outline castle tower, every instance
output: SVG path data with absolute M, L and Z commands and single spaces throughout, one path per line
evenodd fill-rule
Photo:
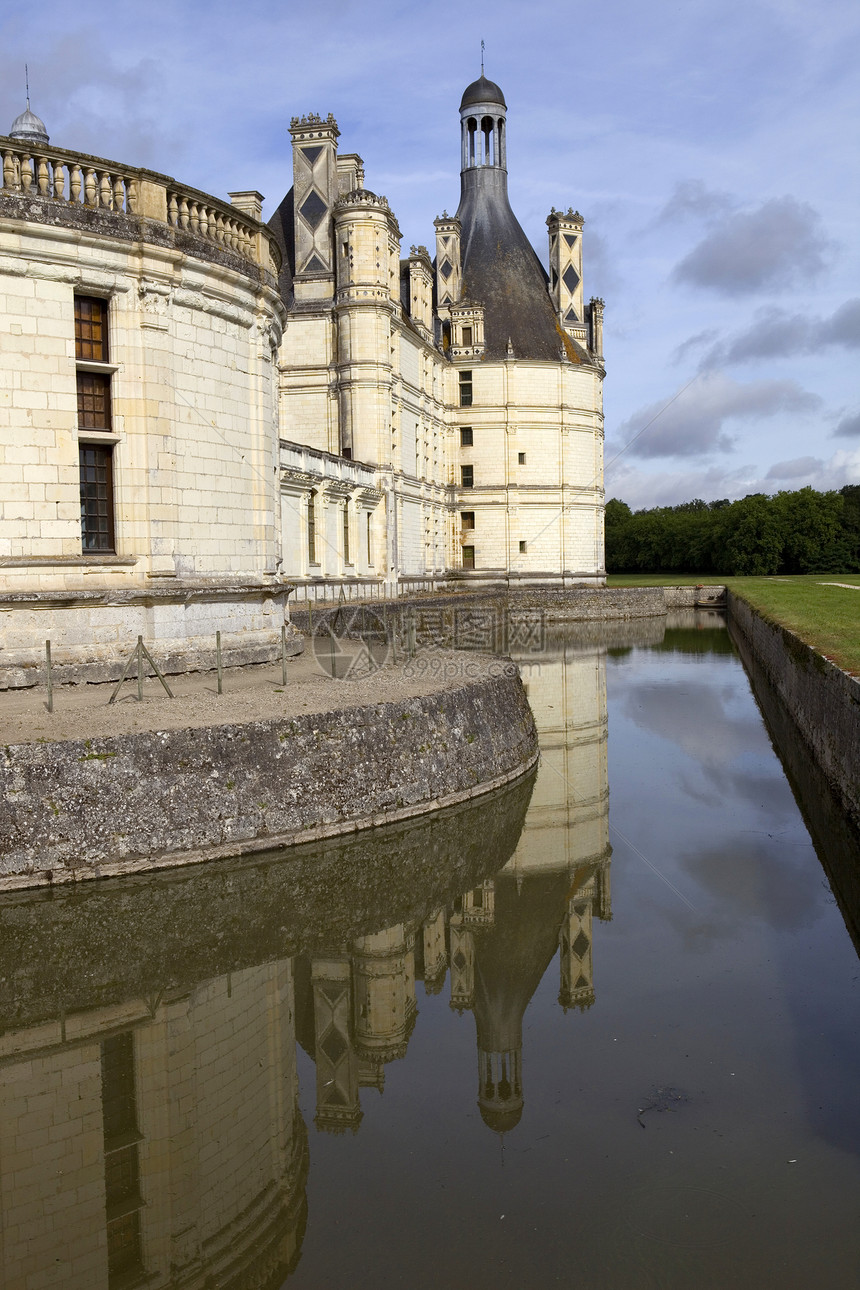
M 433 221 L 436 231 L 436 291 L 437 313 L 442 320 L 448 319 L 452 302 L 459 300 L 461 291 L 460 237 L 461 227 L 459 219 L 444 212 L 442 216 Z
M 508 195 L 506 156 L 506 104 L 500 87 L 482 76 L 465 89 L 460 106 L 461 154 L 461 196 L 456 218 L 461 226 L 459 243 L 462 277 L 461 299 L 484 307 L 485 356 L 489 359 L 507 359 L 510 348 L 517 359 L 558 361 L 561 341 L 543 267 L 510 206 Z
M 337 1133 L 348 1130 L 357 1131 L 362 1118 L 359 1091 L 359 1067 L 350 1032 L 351 964 L 346 955 L 333 955 L 329 957 L 314 956 L 312 963 L 312 978 L 314 1021 L 314 1057 L 316 1068 L 317 1097 L 315 1123 L 318 1130 Z
M 435 994 L 441 990 L 447 970 L 447 953 L 445 933 L 446 925 L 446 911 L 443 907 L 425 921 L 422 926 L 424 971 L 423 976 L 426 994 Z
M 591 870 L 587 876 L 580 874 L 559 932 L 560 986 L 559 1001 L 565 1012 L 574 1006 L 583 1012 L 595 1002 L 593 979 L 592 948 L 592 919 L 596 890 L 595 872 Z
M 331 212 L 339 190 L 337 150 L 338 127 L 331 113 L 324 121 L 318 114 L 292 119 L 290 130 L 293 142 L 295 270 L 293 284 L 297 302 L 332 297 L 334 292 L 334 266 L 331 230 Z
M 338 324 L 336 353 L 341 454 L 371 464 L 386 462 L 391 456 L 392 321 L 400 300 L 400 231 L 386 199 L 362 188 L 340 196 L 334 209 L 334 242 L 336 247 L 337 287 L 335 306 Z
M 460 553 L 458 578 L 480 585 L 523 580 L 580 584 L 603 581 L 602 365 L 588 345 L 594 327 L 582 301 L 581 215 L 551 215 L 551 280 L 508 202 L 507 106 L 502 89 L 483 75 L 464 91 L 460 106 L 461 196 L 455 220 L 437 220 L 437 300 L 444 349 L 453 369 L 446 378 L 447 398 L 455 417 L 453 473 L 456 537 Z
M 550 293 L 561 325 L 569 335 L 586 345 L 589 340 L 583 303 L 582 270 L 582 233 L 584 221 L 579 212 L 569 209 L 566 216 L 554 209 L 547 220 L 549 239 Z
M 355 939 L 352 948 L 353 990 L 353 1029 L 356 1050 L 361 1058 L 378 1064 L 404 1058 L 417 1013 L 415 995 L 414 934 L 407 931 L 402 923 L 388 929 Z

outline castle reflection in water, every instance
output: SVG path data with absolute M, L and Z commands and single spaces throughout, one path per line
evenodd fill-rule
M 440 816 L 279 860 L 272 855 L 204 874 L 176 874 L 58 894 L 6 897 L 0 909 L 0 1280 L 6 1287 L 61 1285 L 67 1290 L 131 1287 L 278 1287 L 298 1261 L 305 1225 L 309 1138 L 298 1104 L 297 1043 L 314 1059 L 317 1131 L 359 1130 L 362 1088 L 384 1089 L 386 1064 L 404 1059 L 417 1016 L 416 981 L 430 994 L 449 988 L 451 1008 L 475 1016 L 477 1101 L 485 1124 L 499 1132 L 515 1130 L 529 1092 L 523 1081 L 523 1017 L 556 954 L 561 1010 L 594 1004 L 593 920 L 610 918 L 605 652 L 567 643 L 524 665 L 523 675 L 541 734 L 542 761 L 536 779 Z

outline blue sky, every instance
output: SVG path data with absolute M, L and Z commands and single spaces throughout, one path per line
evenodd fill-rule
M 480 39 L 486 41 L 486 73 L 503 87 L 508 105 L 508 160 L 512 206 L 544 260 L 549 207 L 575 206 L 585 215 L 585 292 L 606 298 L 607 493 L 639 506 L 860 482 L 860 258 L 857 227 L 860 142 L 860 9 L 841 0 L 822 0 L 814 7 L 789 0 L 690 0 L 675 4 L 612 0 L 590 7 L 548 0 L 477 7 L 330 0 L 325 6 L 253 0 L 135 4 L 46 0 L 0 21 L 0 130 L 24 107 L 23 63 L 30 65 L 31 102 L 58 145 L 156 169 L 214 194 L 254 187 L 265 194 L 267 214 L 291 184 L 289 120 L 307 111 L 333 112 L 341 129 L 340 147 L 364 156 L 367 187 L 389 197 L 408 245 L 433 242 L 433 216 L 456 209 L 459 193 L 458 103 L 463 89 L 480 71 Z

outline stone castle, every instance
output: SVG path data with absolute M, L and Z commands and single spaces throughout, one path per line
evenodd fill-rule
M 361 157 L 338 152 L 337 123 L 314 115 L 292 120 L 293 185 L 267 225 L 257 192 L 235 192 L 229 204 L 165 176 L 55 147 L 29 104 L 1 143 L 0 292 L 3 301 L 0 405 L 0 597 L 6 616 L 0 643 L 0 685 L 30 685 L 49 637 L 61 679 L 100 679 L 117 672 L 119 649 L 140 635 L 157 647 L 167 670 L 211 665 L 215 631 L 221 631 L 227 663 L 272 658 L 292 589 L 306 599 L 384 595 L 441 586 L 603 583 L 602 300 L 584 301 L 581 216 L 572 210 L 549 215 L 549 278 L 511 210 L 507 195 L 506 106 L 501 89 L 481 73 L 460 104 L 461 192 L 458 214 L 435 219 L 435 259 L 422 245 L 401 256 L 400 230 L 388 202 L 365 187 Z

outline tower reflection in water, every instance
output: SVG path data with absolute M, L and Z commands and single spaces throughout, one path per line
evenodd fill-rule
M 611 918 L 608 819 L 607 724 L 604 652 L 565 640 L 523 665 L 523 676 L 541 735 L 541 762 L 524 827 L 514 854 L 504 867 L 419 923 L 402 923 L 344 946 L 335 953 L 301 956 L 296 968 L 298 1036 L 315 1063 L 317 1076 L 316 1126 L 326 1130 L 357 1129 L 361 1119 L 360 1088 L 384 1086 L 384 1063 L 403 1057 L 416 1016 L 415 980 L 422 977 L 428 993 L 441 990 L 449 966 L 451 1008 L 474 1013 L 477 1034 L 478 1102 L 485 1124 L 501 1132 L 515 1128 L 523 1109 L 522 1023 L 527 1006 L 555 954 L 559 954 L 559 1002 L 564 1010 L 589 1008 L 593 1003 L 592 920 Z
M 559 1002 L 565 1010 L 593 1004 L 592 919 L 610 917 L 605 678 L 602 652 L 565 645 L 523 671 L 541 731 L 542 763 L 536 778 L 412 826 L 399 826 L 353 840 L 191 873 L 103 884 L 77 892 L 7 895 L 0 905 L 0 1283 L 14 1289 L 56 1284 L 74 1290 L 123 1287 L 278 1287 L 300 1257 L 306 1219 L 307 1131 L 298 1106 L 297 1042 L 316 1063 L 316 1129 L 334 1132 L 359 1129 L 362 1088 L 384 1089 L 386 1064 L 404 1058 L 417 1015 L 416 978 L 428 993 L 440 992 L 450 974 L 450 1007 L 475 1014 L 479 1105 L 485 1123 L 499 1132 L 515 1128 L 523 1109 L 523 1015 L 550 962 L 559 952 Z

